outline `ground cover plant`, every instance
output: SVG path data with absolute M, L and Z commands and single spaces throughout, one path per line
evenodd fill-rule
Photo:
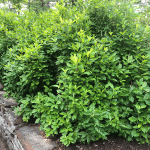
M 36 118 L 36 123 L 40 123 L 40 129 L 46 133 L 46 136 L 61 134 L 60 138 L 62 143 L 67 146 L 72 143 L 96 141 L 100 139 L 107 139 L 107 135 L 117 132 L 129 141 L 134 139 L 142 143 L 149 143 L 150 121 L 150 68 L 149 35 L 150 29 L 146 23 L 141 23 L 142 15 L 136 14 L 132 2 L 111 0 L 111 2 L 104 0 L 101 1 L 95 0 L 84 2 L 80 0 L 73 5 L 69 4 L 65 5 L 65 1 L 60 1 L 55 10 L 38 13 L 26 11 L 24 15 L 11 17 L 11 13 L 6 14 L 12 18 L 10 20 L 14 27 L 3 25 L 7 23 L 6 17 L 2 21 L 0 34 L 5 38 L 11 39 L 7 46 L 1 39 L 1 45 L 5 45 L 4 51 L 1 55 L 2 68 L 3 75 L 1 77 L 6 90 L 11 96 L 15 97 L 19 105 L 16 109 L 17 113 L 23 115 L 23 120 L 28 122 L 31 117 Z M 2 10 L 0 14 L 5 16 Z

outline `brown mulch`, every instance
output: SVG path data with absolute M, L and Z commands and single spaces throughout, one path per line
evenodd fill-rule
M 62 144 L 59 140 L 59 138 L 57 137 L 53 137 L 53 139 L 56 143 L 57 140 L 57 146 L 52 150 L 150 150 L 150 146 L 147 145 L 149 144 L 138 144 L 138 142 L 134 140 L 129 142 L 127 142 L 125 138 L 120 136 L 117 135 L 119 134 L 112 134 L 108 136 L 107 135 L 108 139 L 107 140 L 103 140 L 101 139 L 95 142 L 90 142 L 89 144 L 85 144 L 81 143 L 71 144 L 71 145 L 67 147 L 63 145 Z

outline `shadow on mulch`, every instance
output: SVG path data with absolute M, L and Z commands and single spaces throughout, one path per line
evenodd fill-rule
M 51 139 L 55 141 L 57 141 L 57 146 L 52 149 L 55 150 L 150 150 L 150 146 L 147 145 L 149 144 L 138 144 L 138 142 L 134 140 L 129 142 L 127 142 L 125 138 L 120 136 L 117 135 L 119 134 L 114 133 L 116 134 L 112 134 L 108 136 L 107 135 L 108 139 L 107 140 L 103 140 L 101 139 L 95 142 L 91 142 L 88 144 L 79 143 L 73 144 L 69 144 L 71 145 L 67 147 L 61 144 L 63 143 L 59 142 L 59 138 L 60 137 L 56 136 L 52 138 Z

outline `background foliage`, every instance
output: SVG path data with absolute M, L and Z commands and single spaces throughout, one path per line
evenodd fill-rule
M 53 135 L 61 133 L 61 142 L 68 146 L 70 143 L 95 141 L 101 138 L 107 139 L 107 135 L 116 132 L 123 136 L 129 141 L 135 139 L 142 143 L 149 143 L 150 121 L 150 76 L 150 67 L 149 36 L 150 29 L 143 14 L 136 13 L 133 5 L 133 1 L 119 1 L 113 0 L 109 1 L 103 0 L 102 1 L 94 0 L 84 2 L 80 0 L 78 2 L 68 3 L 61 1 L 56 5 L 56 9 L 36 12 L 34 11 L 26 11 L 24 15 L 20 16 L 10 12 L 5 13 L 5 10 L 0 10 L 1 21 L 0 28 L 0 33 L 1 37 L 0 41 L 1 51 L 0 49 L 1 74 L 0 78 L 4 84 L 6 92 L 15 98 L 20 105 L 16 109 L 17 113 L 22 115 L 24 121 L 28 121 L 32 116 L 36 119 L 36 123 L 41 123 L 40 129 L 44 131 L 47 136 Z M 146 13 L 149 13 L 147 8 Z

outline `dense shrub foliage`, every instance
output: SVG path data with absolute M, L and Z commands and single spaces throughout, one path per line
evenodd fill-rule
M 16 26 L 17 26 L 19 22 L 16 20 L 15 22 L 14 19 L 17 15 L 13 13 L 6 14 L 5 12 L 0 10 L 0 23 L 1 21 L 0 28 L 0 55 L 0 79 L 1 81 L 4 71 L 4 64 L 3 60 L 5 60 L 5 55 L 7 51 L 7 49 L 12 48 L 14 44 L 15 46 L 17 43 L 17 42 L 15 38 L 16 37 L 13 37 L 12 33 L 15 27 Z
M 129 141 L 135 139 L 142 143 L 149 143 L 150 123 L 150 69 L 149 34 L 150 30 L 146 22 L 141 23 L 141 19 L 146 20 L 143 15 L 136 14 L 131 2 L 121 2 L 113 0 L 109 1 L 103 0 L 99 1 L 95 0 L 84 2 L 80 0 L 73 5 L 67 5 L 62 1 L 57 5 L 55 10 L 51 10 L 37 14 L 34 12 L 26 12 L 21 16 L 14 15 L 0 11 L 0 16 L 3 16 L 0 26 L 0 33 L 2 38 L 0 40 L 1 51 L 0 53 L 2 66 L 0 67 L 2 73 L 1 78 L 7 92 L 17 100 L 20 106 L 16 108 L 17 113 L 22 115 L 24 121 L 28 121 L 32 117 L 36 118 L 36 122 L 41 124 L 40 129 L 44 131 L 47 136 L 53 135 L 61 133 L 62 135 L 60 139 L 63 144 L 68 146 L 70 143 L 95 141 L 101 138 L 107 139 L 107 135 L 116 132 L 123 136 Z

